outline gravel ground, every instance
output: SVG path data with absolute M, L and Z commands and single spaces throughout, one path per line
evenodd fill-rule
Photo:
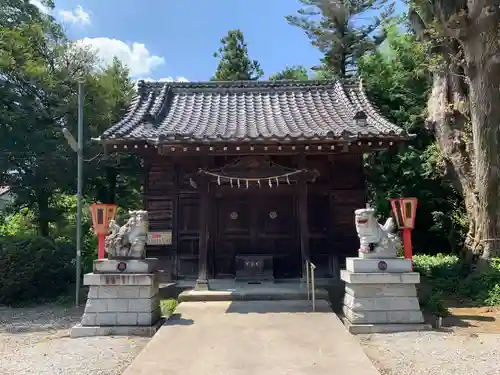
M 56 306 L 39 306 L 35 308 L 16 309 L 0 307 L 0 375 L 20 374 L 25 375 L 119 375 L 143 348 L 150 339 L 144 338 L 110 337 L 97 337 L 73 339 L 69 338 L 69 328 L 79 322 L 83 310 L 74 308 L 66 309 Z
M 412 332 L 388 334 L 357 335 L 366 352 L 383 375 L 500 375 L 500 334 L 488 334 L 445 332 Z

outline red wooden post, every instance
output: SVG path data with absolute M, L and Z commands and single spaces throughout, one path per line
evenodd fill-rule
M 411 229 L 409 228 L 404 228 L 403 231 L 403 236 L 404 254 L 404 258 L 406 259 L 410 259 L 412 262 L 412 248 Z
M 103 234 L 98 234 L 98 259 L 104 259 L 105 257 L 105 235 Z

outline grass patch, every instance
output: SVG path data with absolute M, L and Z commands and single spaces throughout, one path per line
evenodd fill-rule
M 161 310 L 162 314 L 163 317 L 167 317 L 171 316 L 174 312 L 179 302 L 175 299 L 171 298 L 169 299 L 165 299 L 160 301 Z

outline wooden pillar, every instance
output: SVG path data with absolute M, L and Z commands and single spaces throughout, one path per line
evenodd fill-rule
M 308 213 L 308 201 L 307 180 L 306 175 L 302 174 L 299 183 L 298 201 L 299 211 L 299 223 L 300 241 L 301 251 L 303 266 L 303 278 L 305 275 L 305 270 L 304 265 L 306 260 L 310 260 L 309 234 Z M 306 155 L 301 153 L 299 161 L 299 169 L 306 169 Z
M 201 176 L 199 190 L 200 188 L 200 198 L 199 227 L 199 250 L 198 254 L 199 260 L 198 273 L 198 277 L 195 288 L 197 290 L 209 290 L 208 277 L 208 239 L 209 235 L 208 230 L 208 216 L 209 194 L 209 183 L 206 176 Z

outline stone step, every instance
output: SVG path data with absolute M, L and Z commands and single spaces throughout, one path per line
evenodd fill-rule
M 178 298 L 179 302 L 226 301 L 262 301 L 271 300 L 275 301 L 284 300 L 288 300 L 307 301 L 307 291 L 284 291 L 277 288 L 274 290 L 262 290 L 250 290 L 252 291 L 238 290 L 234 291 L 218 290 L 201 291 L 191 290 L 183 291 Z M 322 289 L 318 289 L 316 292 L 316 300 L 328 300 L 328 294 L 326 290 Z

